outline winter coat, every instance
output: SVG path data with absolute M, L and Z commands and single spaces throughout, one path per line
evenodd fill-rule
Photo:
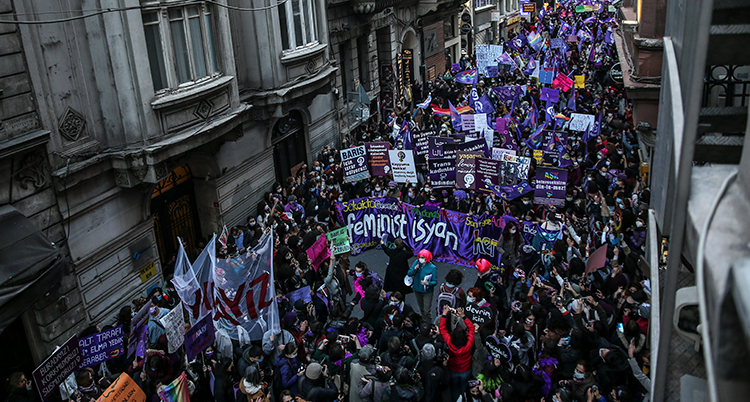
M 472 370 L 472 351 L 474 347 L 474 336 L 475 338 L 474 324 L 468 318 L 464 318 L 465 325 L 466 323 L 468 339 L 466 344 L 459 348 L 451 342 L 451 336 L 447 329 L 447 318 L 443 315 L 440 320 L 439 331 L 449 349 L 449 354 L 448 367 L 452 372 L 463 373 Z
M 418 259 L 412 265 L 407 274 L 414 277 L 412 287 L 415 292 L 422 293 L 432 293 L 438 282 L 437 275 L 437 268 L 432 262 L 426 262 L 421 268 Z M 420 283 L 428 277 L 429 277 L 428 284 L 426 286 Z
M 408 246 L 403 249 L 392 249 L 383 244 L 382 249 L 390 259 L 386 271 L 384 282 L 384 289 L 387 292 L 391 292 L 398 291 L 405 295 L 413 292 L 412 288 L 404 284 L 404 278 L 409 270 L 410 265 L 408 260 L 413 257 L 413 251 Z

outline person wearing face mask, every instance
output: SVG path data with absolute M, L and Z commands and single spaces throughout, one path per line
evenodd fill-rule
M 520 248 L 524 243 L 524 241 L 519 230 L 518 223 L 511 221 L 509 221 L 503 231 L 498 243 L 498 248 L 502 249 L 502 259 L 504 265 L 514 267 L 518 265 L 521 255 Z
M 424 318 L 430 323 L 432 317 L 431 313 L 434 289 L 438 282 L 437 277 L 437 267 L 431 262 L 432 258 L 432 253 L 424 249 L 418 253 L 418 260 L 414 262 L 406 275 L 413 278 L 412 287 L 417 298 L 417 303 Z
M 578 401 L 587 401 L 587 391 L 596 381 L 592 374 L 592 365 L 586 360 L 580 360 L 575 369 L 571 380 L 565 380 L 561 381 L 561 385 L 566 385 L 568 389 L 570 389 L 573 398 Z
M 294 217 L 295 221 L 302 222 L 305 218 L 305 211 L 302 205 L 297 202 L 297 197 L 291 194 L 288 198 L 288 203 L 284 208 L 285 212 L 292 213 L 293 217 Z
M 518 208 L 520 216 L 525 216 L 528 212 L 534 209 L 534 206 L 532 202 L 532 193 L 526 193 L 528 194 L 523 194 L 520 198 L 516 198 L 512 203 Z
M 297 358 L 297 345 L 293 342 L 285 344 L 283 355 L 278 357 L 276 364 L 276 366 L 280 373 L 282 389 L 289 389 L 295 396 L 298 394 L 297 385 L 299 377 L 304 374 L 304 370 L 300 370 L 300 364 Z

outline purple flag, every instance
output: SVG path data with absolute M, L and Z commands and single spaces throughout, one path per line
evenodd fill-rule
M 568 99 L 567 108 L 573 111 L 577 111 L 576 106 L 576 91 L 575 87 L 574 87 L 569 100 Z
M 460 115 L 451 102 L 449 100 L 449 106 L 451 118 L 453 129 L 460 132 L 462 124 Z
M 517 51 L 521 51 L 522 48 L 528 43 L 527 38 L 524 34 L 521 33 L 511 40 L 512 41 L 507 42 L 508 47 L 509 47 Z
M 540 96 L 540 100 L 546 101 L 548 102 L 555 103 L 559 102 L 559 90 L 557 89 L 542 87 Z
M 486 93 L 479 98 L 478 102 L 474 104 L 474 109 L 476 113 L 485 113 L 490 114 L 496 112 L 491 101 Z

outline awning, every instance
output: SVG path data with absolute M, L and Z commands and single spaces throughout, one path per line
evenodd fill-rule
M 68 268 L 67 260 L 47 237 L 22 214 L 10 205 L 0 206 L 0 277 L 0 333 L 35 302 L 59 285 Z

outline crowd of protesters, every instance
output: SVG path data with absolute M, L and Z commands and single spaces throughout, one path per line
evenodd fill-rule
M 282 296 L 309 285 L 313 301 L 278 299 L 281 331 L 268 331 L 261 340 L 241 347 L 237 342 L 228 354 L 210 347 L 192 362 L 182 352 L 168 353 L 165 331 L 158 319 L 181 303 L 171 283 L 149 295 L 153 305 L 149 311 L 148 350 L 143 359 L 122 356 L 77 372 L 70 400 L 93 402 L 119 373 L 126 371 L 153 402 L 159 401 L 158 390 L 185 371 L 193 401 L 350 401 L 444 401 L 640 402 L 648 399 L 650 284 L 638 267 L 644 252 L 649 194 L 641 175 L 630 102 L 604 72 L 612 63 L 612 48 L 599 46 L 594 57 L 580 57 L 575 45 L 566 55 L 568 70 L 586 76 L 586 88 L 577 92 L 577 111 L 606 116 L 600 135 L 586 143 L 580 133 L 570 133 L 566 147 L 572 157 L 564 206 L 534 205 L 532 192 L 508 201 L 495 195 L 452 188 L 432 188 L 425 166 L 419 166 L 417 183 L 396 184 L 389 175 L 345 184 L 338 150 L 325 146 L 310 165 L 304 165 L 283 183 L 275 183 L 243 226 L 231 228 L 226 244 L 217 248 L 217 259 L 230 259 L 254 247 L 266 231 L 272 231 L 275 240 L 273 263 L 276 293 Z M 391 260 L 383 279 L 362 261 L 352 265 L 347 254 L 339 254 L 313 270 L 306 252 L 321 234 L 341 227 L 335 209 L 336 203 L 367 196 L 392 197 L 416 206 L 433 206 L 478 215 L 510 216 L 498 244 L 503 259 L 499 269 L 480 259 L 473 268 L 456 267 L 440 279 L 429 251 L 411 249 L 401 238 L 381 247 Z M 342 147 L 373 141 L 390 141 L 396 149 L 404 145 L 392 135 L 404 121 L 445 136 L 456 135 L 449 120 L 414 105 L 430 95 L 437 106 L 467 105 L 470 88 L 445 77 L 413 88 L 414 101 L 397 103 L 391 116 L 350 136 Z M 489 94 L 498 112 L 522 123 L 538 100 L 540 87 L 519 69 L 499 78 L 483 78 L 477 85 L 480 94 Z M 557 35 L 563 21 L 575 27 L 592 14 L 551 11 L 533 24 L 524 23 L 521 32 L 538 32 L 547 40 Z M 535 249 L 520 232 L 525 222 L 560 232 L 549 248 Z M 20 372 L 6 379 L 12 402 L 37 400 L 30 381 Z M 504 85 L 526 85 L 528 90 L 511 112 L 487 88 Z M 114 325 L 123 325 L 125 334 L 129 334 L 131 318 L 148 300 L 142 298 L 121 310 Z M 591 273 L 585 269 L 588 257 L 606 245 L 606 266 Z M 478 324 L 468 312 L 483 308 L 490 310 L 492 319 Z M 521 130 L 519 155 L 532 155 L 525 142 L 534 127 Z M 464 282 L 464 269 L 477 269 L 476 283 Z M 80 338 L 110 327 L 88 327 Z M 417 306 L 405 303 L 407 294 L 415 292 Z M 600 31 L 616 23 L 597 21 Z M 536 160 L 528 173 L 532 189 Z M 498 344 L 509 353 L 497 354 Z

